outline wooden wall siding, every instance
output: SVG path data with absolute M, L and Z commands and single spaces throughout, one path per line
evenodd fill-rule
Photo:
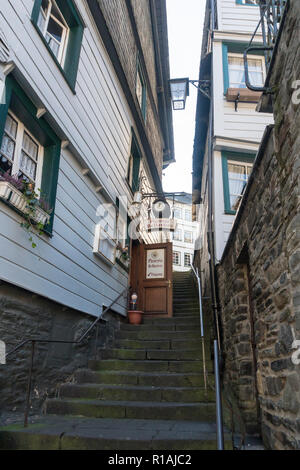
M 253 6 L 240 5 L 236 3 L 236 0 L 218 0 L 218 15 L 219 25 L 218 29 L 222 31 L 228 31 L 246 33 L 253 33 L 256 28 L 260 18 L 259 7 Z
M 16 66 L 61 130 L 62 134 L 70 141 L 77 154 L 83 158 L 86 164 L 105 185 L 113 199 L 121 195 L 132 197 L 125 180 L 131 143 L 132 118 L 111 64 L 84 2 L 76 2 L 86 25 L 82 46 L 75 95 L 74 95 L 39 37 L 30 20 L 33 6 L 33 0 L 2 0 L 0 4 L 0 24 L 10 46 L 14 49 Z M 32 249 L 27 235 L 19 226 L 21 218 L 3 204 L 0 204 L 1 277 L 7 281 L 83 312 L 98 316 L 103 304 L 107 306 L 127 286 L 127 273 L 119 266 L 110 267 L 93 255 L 92 250 L 97 207 L 101 201 L 90 179 L 81 173 L 82 168 L 73 154 L 63 149 L 61 158 L 53 232 L 53 238 L 39 237 L 37 249 Z M 121 313 L 125 313 L 125 304 L 121 300 L 115 309 Z
M 267 125 L 273 123 L 273 118 L 272 114 L 260 113 L 256 112 L 256 104 L 250 103 L 239 103 L 237 112 L 236 113 L 234 103 L 227 101 L 224 95 L 223 63 L 222 48 L 222 42 L 214 42 L 214 95 L 215 123 L 214 134 L 219 137 L 227 137 L 249 141 L 260 142 L 264 131 Z

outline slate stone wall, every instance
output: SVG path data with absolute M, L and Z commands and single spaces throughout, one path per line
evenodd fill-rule
M 26 339 L 39 338 L 73 341 L 77 341 L 95 319 L 90 316 L 64 307 L 51 301 L 9 284 L 3 283 L 0 286 L 0 339 L 5 342 L 7 351 Z M 77 368 L 87 367 L 89 359 L 94 359 L 96 348 L 96 333 L 95 328 L 88 337 L 81 343 L 77 345 L 67 344 L 36 344 L 35 349 L 32 392 L 32 411 L 39 410 L 45 399 L 49 396 L 53 396 L 61 383 L 72 380 L 72 374 Z M 0 366 L 0 414 L 4 411 L 24 411 L 24 406 L 28 380 L 28 374 L 31 351 L 31 343 L 7 358 L 7 363 Z M 119 329 L 121 316 L 108 312 L 105 317 L 108 321 L 99 323 L 97 349 L 113 344 L 115 331 Z
M 224 340 L 225 373 L 224 379 L 233 389 L 248 430 L 261 429 L 265 444 L 272 449 L 300 449 L 300 366 L 292 359 L 297 350 L 294 341 L 300 339 L 300 127 L 300 105 L 294 101 L 292 83 L 300 78 L 300 2 L 292 0 L 288 12 L 272 72 L 271 83 L 274 88 L 274 109 L 275 127 L 265 137 L 259 158 L 253 170 L 253 179 L 248 188 L 248 193 L 235 224 L 218 271 Z

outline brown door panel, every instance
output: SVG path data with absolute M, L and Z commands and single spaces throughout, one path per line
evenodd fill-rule
M 144 292 L 144 314 L 150 314 L 155 313 L 168 315 L 168 289 L 165 287 L 145 287 Z

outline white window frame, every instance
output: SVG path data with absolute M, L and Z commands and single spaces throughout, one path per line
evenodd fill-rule
M 173 233 L 173 241 L 182 241 L 182 229 L 176 229 Z M 179 238 L 176 238 L 175 235 L 176 234 L 178 233 L 179 234 Z
M 185 221 L 190 222 L 192 222 L 192 210 L 188 209 L 185 209 Z M 187 215 L 187 214 L 189 214 L 188 218 Z
M 11 170 L 11 175 L 18 175 L 19 171 L 20 171 L 35 185 L 36 191 L 41 188 L 42 174 L 43 163 L 44 155 L 44 149 L 26 127 L 23 122 L 18 119 L 14 113 L 9 109 L 8 114 L 11 118 L 17 122 L 17 133 L 15 139 L 8 134 L 15 142 L 14 157 L 12 162 L 5 154 L 5 158 L 11 161 L 12 165 Z M 24 133 L 25 131 L 38 147 L 38 152 L 36 164 L 36 176 L 35 180 L 28 176 L 24 171 L 20 169 L 20 165 L 21 155 L 23 147 L 23 139 Z M 7 133 L 6 129 L 4 132 Z
M 265 65 L 264 56 L 258 55 L 252 55 L 252 54 L 248 56 L 248 61 L 252 59 L 254 60 L 258 60 L 261 62 L 263 79 L 263 85 L 266 79 L 266 72 Z M 228 52 L 228 58 L 227 56 L 228 66 L 228 78 L 229 88 L 237 88 L 236 86 L 232 86 L 230 80 L 230 66 L 229 61 L 230 57 L 234 58 L 238 58 L 243 60 L 243 55 L 238 53 Z M 245 87 L 243 88 L 246 88 L 246 84 Z
M 192 244 L 193 242 L 193 232 L 188 230 L 185 230 L 184 233 L 184 243 L 187 243 Z M 186 233 L 192 234 L 191 235 L 191 241 L 187 241 L 186 238 Z
M 182 217 L 182 209 L 179 207 L 175 207 L 173 210 L 173 215 L 175 219 L 180 219 L 181 221 Z M 180 215 L 181 216 L 177 217 L 175 215 L 175 211 L 178 211 Z
M 58 24 L 63 30 L 61 43 L 60 43 L 58 56 L 56 57 L 59 63 L 63 66 L 65 61 L 67 45 L 69 37 L 69 28 L 55 0 L 48 0 L 49 2 L 48 9 L 45 17 L 41 6 L 39 14 L 43 14 L 45 21 L 44 30 L 40 30 L 46 41 L 46 36 L 48 28 L 50 18 Z M 65 23 L 60 22 L 56 17 L 56 16 L 51 13 L 54 4 L 55 8 L 56 7 Z M 56 43 L 57 42 L 54 37 L 53 39 Z
M 191 267 L 191 253 L 186 253 L 185 251 L 184 256 L 184 267 Z M 189 262 L 187 265 L 186 261 L 186 257 L 188 256 L 189 258 Z
M 251 173 L 253 168 L 253 163 L 243 162 L 244 161 L 230 160 L 228 158 L 227 163 L 228 185 L 229 197 L 230 210 L 238 210 L 236 209 L 232 209 L 231 206 L 230 197 L 232 196 L 236 196 L 240 198 L 238 199 L 237 200 L 237 208 L 243 195 L 243 193 L 247 184 Z M 242 194 L 237 194 L 231 193 L 230 186 L 229 170 L 228 166 L 231 164 L 237 166 L 242 166 L 250 169 L 250 173 L 249 174 L 243 190 Z
M 175 251 L 173 251 L 173 265 L 176 266 L 181 266 L 181 252 Z M 176 255 L 177 257 L 176 261 L 179 260 L 177 261 L 179 262 L 175 262 Z

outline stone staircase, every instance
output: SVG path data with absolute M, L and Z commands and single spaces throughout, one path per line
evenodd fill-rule
M 213 389 L 204 390 L 203 365 L 199 323 L 199 308 L 196 290 L 190 273 L 174 273 L 174 318 L 145 318 L 142 325 L 123 324 L 116 336 L 116 340 L 113 348 L 99 351 L 100 360 L 90 360 L 88 369 L 76 371 L 74 383 L 67 383 L 61 386 L 59 398 L 46 400 L 46 414 L 26 429 L 16 426 L 9 429 L 4 428 L 0 429 L 0 448 L 11 449 L 39 449 L 166 450 L 216 449 L 215 404 L 215 397 Z M 209 382 L 213 384 L 213 365 L 210 355 L 209 341 L 205 342 Z M 226 436 L 226 448 L 231 448 L 230 436 Z

